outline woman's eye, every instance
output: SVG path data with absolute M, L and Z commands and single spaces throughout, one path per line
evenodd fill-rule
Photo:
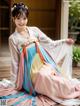
M 26 18 L 22 18 L 25 20 L 26 20 Z

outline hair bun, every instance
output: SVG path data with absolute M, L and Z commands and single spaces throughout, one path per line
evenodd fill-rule
M 25 7 L 25 5 L 21 2 L 16 4 L 18 5 L 16 6 L 20 6 Z
M 29 11 L 28 7 L 21 2 L 19 3 L 14 3 L 11 9 L 12 14 L 12 18 L 13 17 L 17 16 L 16 17 L 19 15 L 24 13 L 28 19 Z
M 12 12 L 15 8 L 17 8 L 22 7 L 27 9 L 29 8 L 22 3 L 24 2 L 19 2 L 21 3 L 14 3 L 11 9 Z

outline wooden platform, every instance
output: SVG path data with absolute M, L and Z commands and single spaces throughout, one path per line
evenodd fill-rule
M 3 47 L 0 52 L 0 80 L 4 78 L 5 78 L 9 79 L 10 77 L 10 69 L 11 59 L 9 49 L 7 48 L 4 49 Z
M 80 67 L 73 67 L 73 77 L 79 79 L 80 81 Z

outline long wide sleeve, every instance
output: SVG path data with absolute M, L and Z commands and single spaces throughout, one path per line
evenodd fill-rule
M 9 37 L 9 46 L 11 57 L 11 80 L 15 85 L 16 82 L 18 70 L 19 63 L 19 59 L 18 50 L 15 43 L 13 38 Z
M 57 40 L 53 40 L 40 30 L 39 28 L 35 27 L 34 28 L 34 29 L 39 40 L 42 45 L 43 43 L 46 44 L 54 46 L 58 45 L 62 43 L 65 43 L 66 39 Z
M 38 38 L 40 43 L 45 50 L 47 50 L 47 51 L 51 56 L 53 58 L 57 65 L 60 63 L 62 63 L 61 67 L 60 65 L 61 69 L 62 71 L 63 69 L 63 73 L 67 75 L 64 76 L 68 76 L 66 77 L 71 78 L 72 76 L 72 45 L 70 45 L 66 43 L 66 39 L 57 40 L 55 41 L 50 38 L 39 29 L 39 28 L 36 27 L 34 28 L 36 33 L 37 37 Z

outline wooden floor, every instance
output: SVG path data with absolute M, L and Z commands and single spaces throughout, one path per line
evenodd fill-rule
M 3 47 L 1 50 L 0 48 L 0 81 L 2 78 L 6 78 L 9 79 L 10 77 L 10 67 L 11 61 L 9 49 L 7 48 L 4 49 Z
M 73 77 L 79 79 L 80 81 L 80 67 L 73 67 Z

